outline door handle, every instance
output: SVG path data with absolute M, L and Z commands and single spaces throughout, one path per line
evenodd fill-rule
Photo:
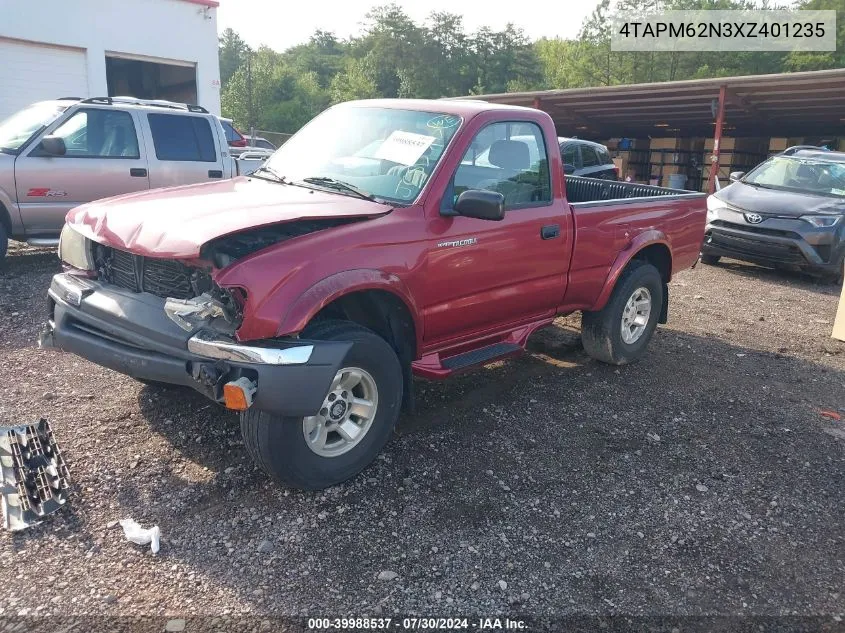
M 221 170 L 209 170 L 208 173 L 208 177 L 211 178 L 222 178 L 223 176 L 223 171 Z
M 554 225 L 546 225 L 541 228 L 541 238 L 544 240 L 552 239 L 556 238 L 560 236 L 560 226 L 556 224 Z
M 130 177 L 147 177 L 148 173 L 146 168 L 130 168 Z

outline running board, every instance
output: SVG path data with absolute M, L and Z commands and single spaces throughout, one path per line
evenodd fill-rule
M 517 353 L 523 351 L 522 347 L 513 343 L 508 343 L 502 342 L 454 356 L 441 360 L 442 367 L 450 371 L 456 371 L 462 369 L 487 363 L 499 358 Z

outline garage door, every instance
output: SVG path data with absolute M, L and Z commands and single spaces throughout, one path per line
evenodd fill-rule
M 55 47 L 0 38 L 0 120 L 33 102 L 67 96 L 88 97 L 88 84 L 85 52 L 81 50 Z

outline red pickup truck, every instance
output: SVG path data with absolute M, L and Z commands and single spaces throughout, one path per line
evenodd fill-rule
M 144 381 L 190 386 L 240 414 L 245 445 L 256 462 L 279 482 L 315 490 L 349 479 L 368 465 L 389 439 L 402 407 L 413 408 L 412 375 L 439 379 L 522 351 L 530 334 L 559 316 L 581 310 L 585 351 L 605 363 L 623 364 L 641 357 L 658 322 L 666 322 L 669 278 L 697 261 L 704 232 L 706 209 L 704 194 L 564 175 L 554 124 L 544 111 L 465 100 L 372 100 L 335 105 L 304 127 L 252 175 L 228 181 L 130 194 L 80 206 L 69 213 L 59 248 L 66 271 L 54 277 L 49 291 L 50 317 L 40 341 Z

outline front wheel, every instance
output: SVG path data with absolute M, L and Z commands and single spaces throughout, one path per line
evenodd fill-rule
M 591 357 L 609 364 L 620 365 L 635 361 L 643 354 L 655 330 L 664 299 L 664 288 L 661 276 L 657 269 L 647 262 L 634 260 L 630 263 L 619 278 L 608 302 L 601 311 L 582 313 L 582 340 L 585 350 Z
M 386 341 L 368 329 L 347 321 L 326 320 L 303 332 L 303 338 L 319 340 L 352 341 L 353 345 L 335 376 L 321 407 L 314 415 L 303 418 L 284 417 L 257 410 L 248 410 L 241 414 L 241 431 L 248 452 L 257 465 L 282 484 L 301 489 L 318 490 L 340 483 L 356 475 L 373 461 L 391 436 L 400 411 L 403 391 L 402 370 L 396 353 Z

